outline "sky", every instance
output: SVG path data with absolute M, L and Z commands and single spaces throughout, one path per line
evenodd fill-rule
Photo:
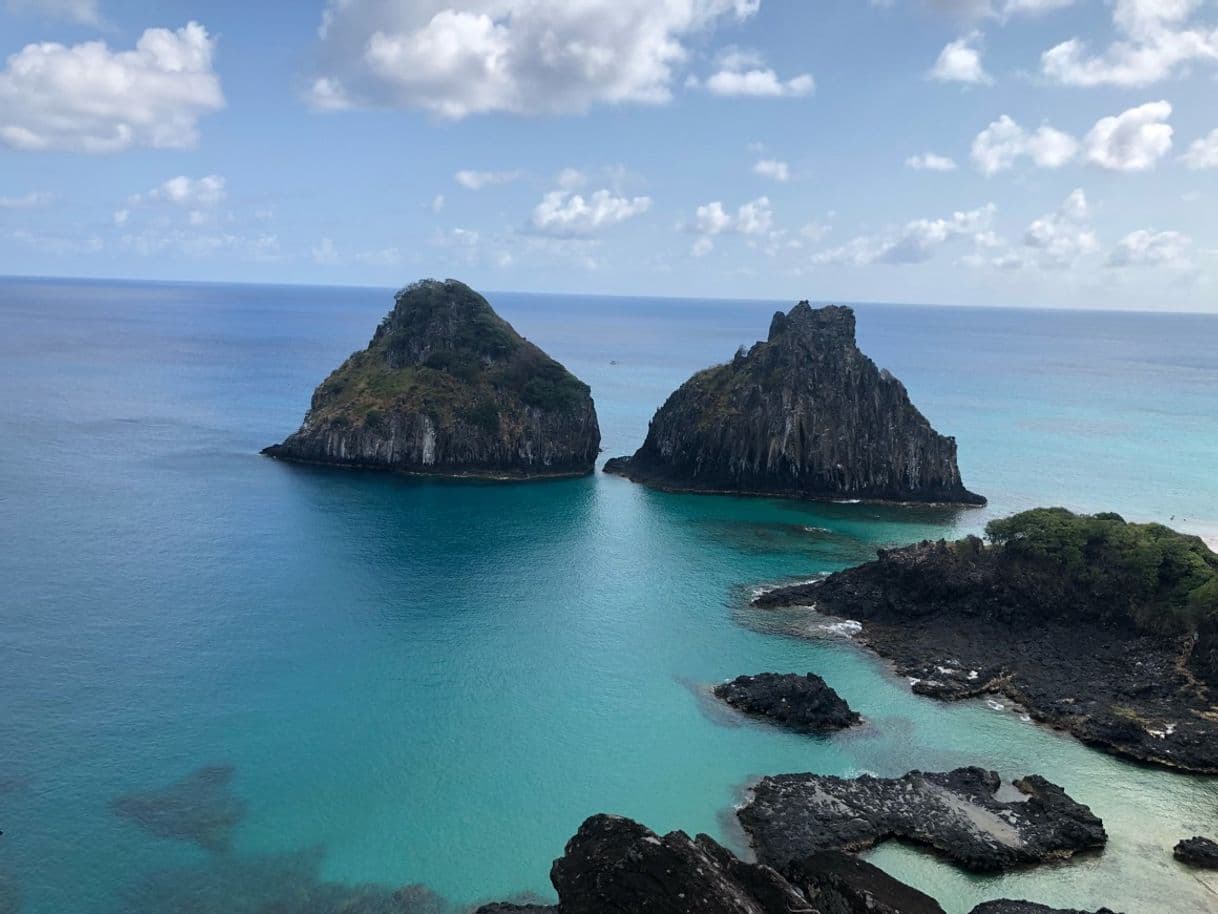
M 1218 311 L 1218 0 L 260 0 L 0 0 L 0 274 L 396 286 L 424 276 L 453 277 L 490 290 L 1122 309 Z

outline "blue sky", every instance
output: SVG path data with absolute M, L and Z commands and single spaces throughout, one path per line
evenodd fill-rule
M 0 236 L 0 274 L 395 285 L 426 275 L 456 276 L 485 289 L 1218 311 L 1218 2 L 1211 0 L 348 0 L 241 3 L 220 0 L 0 0 Z

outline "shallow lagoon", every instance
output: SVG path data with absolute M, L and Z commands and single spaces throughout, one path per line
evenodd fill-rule
M 282 466 L 255 453 L 296 426 L 315 382 L 368 336 L 390 301 L 387 291 L 11 282 L 0 284 L 0 412 L 6 432 L 0 464 L 0 610 L 4 634 L 0 695 L 0 911 L 19 890 L 26 914 L 163 910 L 185 886 L 195 911 L 239 911 L 275 897 L 312 912 L 362 882 L 393 887 L 418 882 L 455 903 L 547 890 L 549 862 L 586 815 L 603 810 L 635 816 L 657 830 L 683 828 L 737 841 L 729 812 L 750 777 L 784 770 L 894 774 L 977 762 L 1012 776 L 1038 770 L 1103 815 L 1113 840 L 1104 855 L 994 878 L 970 877 L 913 850 L 887 845 L 871 859 L 940 898 L 952 914 L 997 895 L 1143 912 L 1212 910 L 1218 890 L 1172 862 L 1170 848 L 1180 837 L 1215 830 L 1218 783 L 1124 764 L 981 702 L 951 707 L 920 698 L 847 641 L 798 638 L 806 613 L 759 614 L 746 606 L 753 587 L 859 563 L 878 546 L 977 529 L 988 516 L 1044 502 L 1169 520 L 1198 531 L 1218 530 L 1218 487 L 1209 475 L 1218 443 L 1218 319 L 886 307 L 859 308 L 860 344 L 901 378 L 936 427 L 959 438 L 966 484 L 992 498 L 988 511 L 883 508 L 657 494 L 609 476 L 537 485 L 450 484 Z M 593 385 L 609 456 L 633 449 L 657 403 L 691 371 L 764 334 L 774 303 L 708 303 L 504 295 L 491 298 L 514 324 Z M 740 720 L 704 700 L 705 683 L 765 669 L 819 672 L 868 718 L 863 730 L 820 742 Z M 206 765 L 233 767 L 231 784 L 202 778 L 196 805 L 207 827 L 242 809 L 225 848 L 158 835 L 112 808 L 117 797 L 167 788 Z M 417 889 L 419 911 L 440 902 Z

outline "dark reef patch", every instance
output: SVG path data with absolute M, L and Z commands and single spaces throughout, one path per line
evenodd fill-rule
M 112 810 L 121 817 L 131 820 L 156 837 L 190 841 L 213 853 L 225 852 L 230 846 L 233 831 L 243 818 L 246 811 L 245 803 L 231 792 L 231 782 L 234 771 L 231 766 L 206 766 L 164 788 L 128 794 L 117 798 L 111 804 Z

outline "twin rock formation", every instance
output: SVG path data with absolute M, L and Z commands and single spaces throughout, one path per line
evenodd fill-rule
M 684 491 L 832 498 L 982 504 L 984 500 L 963 487 L 957 465 L 955 440 L 938 434 L 912 404 L 902 384 L 860 352 L 856 344 L 853 311 L 843 307 L 812 308 L 803 301 L 787 314 L 775 314 L 768 339 L 738 353 L 732 362 L 699 372 L 677 390 L 654 416 L 645 443 L 633 457 L 610 460 L 604 469 L 659 488 Z M 418 474 L 506 479 L 574 476 L 592 472 L 600 449 L 600 431 L 589 387 L 514 330 L 483 297 L 459 281 L 424 280 L 402 290 L 366 350 L 355 353 L 317 388 L 301 429 L 265 454 L 299 462 L 394 470 Z

